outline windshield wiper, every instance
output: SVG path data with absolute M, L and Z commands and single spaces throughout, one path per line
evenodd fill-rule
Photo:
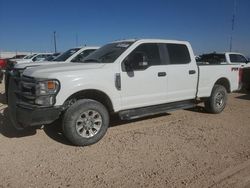
M 101 62 L 97 59 L 93 59 L 95 58 L 91 59 L 87 59 L 83 61 L 84 63 L 91 62 L 96 62 L 100 63 Z

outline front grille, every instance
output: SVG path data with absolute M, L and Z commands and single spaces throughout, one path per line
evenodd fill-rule
M 36 94 L 35 96 L 36 86 L 36 81 L 32 78 L 27 77 L 23 76 L 21 77 L 15 77 L 15 81 L 18 87 L 17 91 L 15 91 L 16 94 L 19 100 L 19 102 L 23 103 L 34 104 L 35 104 Z

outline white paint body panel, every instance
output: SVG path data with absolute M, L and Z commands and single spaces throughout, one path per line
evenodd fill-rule
M 211 93 L 213 87 L 216 81 L 220 78 L 225 78 L 229 81 L 230 85 L 230 92 L 237 91 L 239 88 L 239 69 L 237 70 L 232 70 L 232 68 L 238 68 L 241 66 L 236 64 L 237 65 L 201 65 L 199 66 L 200 72 L 199 83 L 198 88 L 198 92 L 197 96 L 200 97 L 209 97 Z

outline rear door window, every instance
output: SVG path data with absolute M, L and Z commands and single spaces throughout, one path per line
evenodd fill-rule
M 186 64 L 190 63 L 191 60 L 189 51 L 186 45 L 182 44 L 172 44 L 168 43 L 170 44 L 166 44 L 169 58 L 169 64 Z
M 229 55 L 230 59 L 230 62 L 235 63 L 245 63 L 246 62 L 246 58 L 243 56 L 239 54 L 231 54 Z

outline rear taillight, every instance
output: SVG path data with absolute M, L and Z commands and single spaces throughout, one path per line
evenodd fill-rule
M 7 60 L 5 59 L 0 59 L 0 67 L 1 69 L 5 69 L 7 64 Z

